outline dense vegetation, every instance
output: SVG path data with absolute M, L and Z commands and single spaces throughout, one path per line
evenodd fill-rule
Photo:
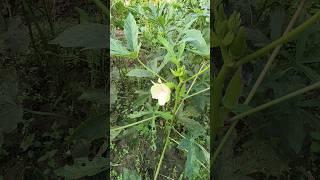
M 105 8 L 97 1 L 37 1 L 25 0 L 13 1 L 1 1 L 0 34 L 0 179 L 8 180 L 31 179 L 78 179 L 89 175 L 94 179 L 100 178 L 105 179 L 110 175 L 106 171 L 109 165 L 105 153 L 108 142 L 105 138 L 108 133 L 107 123 L 108 113 L 108 98 L 107 94 L 108 70 L 108 58 L 106 49 L 108 45 L 107 32 L 107 12 L 102 13 Z
M 216 52 L 213 60 L 216 68 L 211 90 L 211 136 L 211 168 L 215 179 L 257 179 L 261 180 L 268 179 L 319 179 L 320 175 L 319 162 L 319 111 L 319 82 L 320 69 L 319 62 L 320 20 L 319 1 L 265 1 L 261 0 L 249 1 L 230 1 L 223 3 L 214 0 L 213 8 L 214 28 L 211 37 L 211 44 Z
M 112 179 L 118 180 L 163 179 L 270 180 L 316 180 L 320 178 L 320 30 L 320 3 L 316 0 L 213 0 L 210 5 L 209 0 L 115 0 L 110 1 L 90 0 L 2 0 L 0 7 L 0 180 L 39 179 Z
M 114 1 L 111 7 L 111 32 L 112 80 L 111 97 L 115 98 L 112 105 L 111 132 L 111 178 L 120 179 L 128 176 L 132 179 L 209 179 L 209 154 L 208 150 L 209 136 L 209 74 L 209 63 L 210 52 L 209 41 L 209 1 L 203 0 L 201 1 L 163 1 L 155 2 L 131 1 L 127 5 L 122 1 Z

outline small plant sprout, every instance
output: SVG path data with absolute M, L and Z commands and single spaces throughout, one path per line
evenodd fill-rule
M 167 85 L 163 84 L 160 78 L 158 79 L 158 83 L 154 83 L 152 80 L 153 86 L 151 88 L 151 94 L 153 99 L 157 99 L 158 100 L 158 104 L 161 106 L 166 105 L 164 104 L 170 100 L 170 95 L 171 91 L 169 87 Z

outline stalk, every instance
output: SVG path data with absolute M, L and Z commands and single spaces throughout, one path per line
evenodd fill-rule
M 268 45 L 245 57 L 241 59 L 233 66 L 238 67 L 239 67 L 242 65 L 254 60 L 259 57 L 263 55 L 272 49 L 279 45 L 287 42 L 291 40 L 301 33 L 314 24 L 318 21 L 320 20 L 320 12 L 318 12 L 315 14 L 305 22 L 296 28 L 286 35 L 279 38 Z
M 211 126 L 212 127 L 211 131 L 212 135 L 216 133 L 215 131 L 220 127 L 222 122 L 221 122 L 219 113 L 220 101 L 222 97 L 222 92 L 224 84 L 225 79 L 227 75 L 231 72 L 231 68 L 224 64 L 219 72 L 217 77 L 214 82 L 214 84 L 212 90 L 212 95 L 210 103 L 212 106 L 213 110 L 211 110 L 210 115 L 212 117 Z
M 234 68 L 238 68 L 242 65 L 251 61 L 252 61 L 268 52 L 270 50 L 277 47 L 274 53 L 275 55 L 280 47 L 280 45 L 291 40 L 308 28 L 315 23 L 320 19 L 320 11 L 314 15 L 304 23 L 299 26 L 293 30 L 289 34 L 288 32 L 293 25 L 304 3 L 304 0 L 302 0 L 296 12 L 288 26 L 284 35 L 277 40 L 262 48 L 254 53 L 244 57 L 237 62 L 233 66 Z M 211 159 L 211 169 L 213 170 L 215 160 L 221 151 L 227 140 L 235 128 L 240 119 L 249 115 L 265 109 L 286 100 L 309 91 L 320 87 L 320 82 L 314 84 L 287 95 L 265 104 L 257 107 L 246 112 L 240 114 L 231 118 L 233 122 L 226 133 L 218 147 L 213 154 L 213 156 Z M 215 99 L 214 102 L 210 102 L 216 106 L 213 107 L 219 107 L 220 100 L 221 96 L 221 92 L 213 90 L 213 95 Z M 245 104 L 248 104 L 252 97 L 258 86 L 253 88 L 253 94 L 246 98 Z M 212 86 L 217 90 L 221 90 L 216 85 L 222 85 L 222 83 L 216 80 Z M 218 115 L 214 115 L 219 113 L 218 109 L 214 108 L 213 113 L 215 113 L 210 116 L 219 119 Z M 211 146 L 213 146 L 213 140 L 215 139 L 211 138 Z M 261 81 L 264 74 L 262 73 Z M 219 73 L 217 79 L 219 78 L 220 72 Z M 267 68 L 271 65 L 267 65 Z M 259 84 L 260 82 L 255 82 Z M 219 93 L 220 97 L 218 99 Z
M 168 125 L 168 134 L 167 134 L 163 150 L 162 151 L 159 162 L 158 163 L 154 178 L 154 180 L 157 180 L 160 170 L 161 165 L 168 145 L 170 141 L 170 137 L 171 131 L 173 128 L 175 118 L 182 104 L 185 99 L 181 99 L 180 94 L 179 96 L 181 86 L 182 86 L 187 82 L 185 81 L 180 81 L 180 82 L 177 87 L 175 97 L 176 97 L 175 102 L 175 104 L 173 110 L 173 114 L 174 116 L 172 120 L 170 125 Z M 188 90 L 186 94 L 188 95 L 188 94 L 193 86 L 194 83 L 198 77 L 199 76 L 206 71 L 203 71 L 203 66 L 202 66 L 199 71 L 196 75 L 192 76 L 194 80 L 193 81 L 191 86 Z M 205 68 L 207 70 L 209 66 Z M 200 73 L 201 72 L 203 73 Z
M 129 127 L 130 127 L 143 123 L 151 120 L 159 116 L 152 116 L 154 117 L 147 118 L 143 120 L 136 122 L 123 126 L 115 128 L 110 129 L 110 131 L 116 131 L 128 128 Z
M 180 100 L 179 93 L 180 93 L 180 89 L 183 83 L 181 82 L 180 82 L 176 89 L 175 102 L 174 108 L 173 111 L 174 116 L 170 124 L 167 125 L 168 131 L 165 142 L 160 158 L 157 166 L 154 178 L 154 180 L 157 180 L 160 170 L 167 147 L 170 141 L 170 136 L 172 128 L 175 118 L 175 117 L 177 110 L 178 104 Z
M 154 71 L 148 67 L 138 58 L 137 57 L 138 62 L 148 71 L 162 80 L 166 82 L 167 82 L 167 80 Z
M 232 124 L 223 138 L 221 142 L 216 150 L 213 155 L 211 159 L 211 165 L 212 169 L 214 167 L 214 163 L 217 157 L 221 151 L 223 147 L 226 143 L 228 139 L 232 133 L 237 123 L 243 118 L 260 111 L 278 104 L 282 102 L 302 94 L 315 89 L 319 89 L 320 87 L 320 81 L 301 89 L 291 93 L 279 98 L 264 104 L 252 109 L 235 116 L 234 117 L 230 119 L 233 123 Z
M 280 51 L 282 45 L 278 45 L 273 51 L 264 68 L 257 79 L 253 87 L 249 93 L 244 103 L 244 104 L 248 104 L 251 100 L 256 92 L 258 88 L 262 82 L 267 72 L 267 71 L 271 66 L 276 57 Z M 283 34 L 284 36 L 288 34 L 294 25 L 298 17 L 301 12 L 305 2 L 305 0 L 302 0 L 299 5 L 299 6 L 289 23 L 284 33 Z

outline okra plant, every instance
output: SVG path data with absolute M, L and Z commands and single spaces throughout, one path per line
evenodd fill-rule
M 247 45 L 245 29 L 241 24 L 239 13 L 232 13 L 229 17 L 225 15 L 223 4 L 219 1 L 214 3 L 214 28 L 211 34 L 211 43 L 215 50 L 221 52 L 222 59 L 214 59 L 214 61 L 223 61 L 222 66 L 211 84 L 211 95 L 210 99 L 211 109 L 210 115 L 211 121 L 211 139 L 210 143 L 211 147 L 211 163 L 210 170 L 214 173 L 217 167 L 216 164 L 217 157 L 223 152 L 228 140 L 232 135 L 236 126 L 240 120 L 265 109 L 276 105 L 306 92 L 320 88 L 320 80 L 311 85 L 278 98 L 256 107 L 250 107 L 250 102 L 258 88 L 275 55 L 277 55 L 282 44 L 292 40 L 303 33 L 306 30 L 320 20 L 320 12 L 317 12 L 303 23 L 292 30 L 291 29 L 298 15 L 301 8 L 297 8 L 297 12 L 290 22 L 287 29 L 282 36 L 264 47 L 250 54 L 247 49 Z M 244 81 L 242 74 L 242 66 L 255 60 L 272 50 L 275 49 L 272 55 L 258 79 L 255 83 L 248 96 L 245 100 L 240 103 L 239 98 L 243 95 Z M 226 124 L 230 124 L 225 131 Z M 235 114 L 230 116 L 231 113 Z
M 209 177 L 209 154 L 207 149 L 209 140 L 208 130 L 209 90 L 210 49 L 209 42 L 209 1 L 202 1 L 189 3 L 182 1 L 165 2 L 161 1 L 157 3 L 151 3 L 133 4 L 128 6 L 128 14 L 123 23 L 124 40 L 118 40 L 122 37 L 114 35 L 111 39 L 111 55 L 116 63 L 122 60 L 121 70 L 125 65 L 127 69 L 122 76 L 136 82 L 136 90 L 141 96 L 136 98 L 132 107 L 133 111 L 123 117 L 129 120 L 121 125 L 117 123 L 111 125 L 111 140 L 115 141 L 123 133 L 129 129 L 143 126 L 152 128 L 147 129 L 150 140 L 150 149 L 158 154 L 155 158 L 156 162 L 154 169 L 154 174 L 149 178 L 158 179 L 165 165 L 166 153 L 172 145 L 181 150 L 181 154 L 185 153 L 185 168 L 180 173 L 182 177 L 193 179 Z M 129 62 L 134 63 L 134 68 L 127 68 Z M 122 32 L 121 28 L 113 31 Z M 191 10 L 188 6 L 194 6 Z

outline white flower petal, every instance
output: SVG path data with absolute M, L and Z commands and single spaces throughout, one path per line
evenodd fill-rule
M 154 83 L 154 84 L 151 88 L 151 94 L 153 99 L 157 99 L 159 104 L 160 105 L 162 106 L 163 105 L 170 100 L 170 95 L 171 91 L 169 87 L 164 84 L 160 83 Z

